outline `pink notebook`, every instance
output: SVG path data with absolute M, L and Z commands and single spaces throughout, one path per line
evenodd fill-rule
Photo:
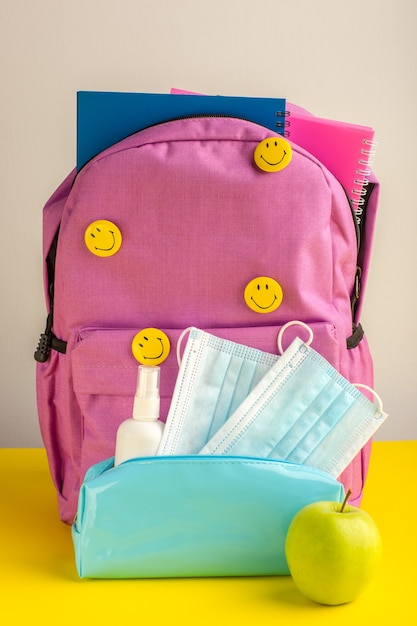
M 291 141 L 302 147 L 318 158 L 334 175 L 343 186 L 352 202 L 353 208 L 357 211 L 363 204 L 369 177 L 371 173 L 372 159 L 375 153 L 374 130 L 370 127 L 323 118 L 313 116 L 288 103 L 287 107 L 290 112 L 289 118 L 288 135 Z

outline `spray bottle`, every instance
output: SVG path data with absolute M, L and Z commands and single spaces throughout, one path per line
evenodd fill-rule
M 134 401 L 132 418 L 128 419 L 121 423 L 118 429 L 116 438 L 115 459 L 114 465 L 117 466 L 125 460 L 141 456 L 154 456 L 160 444 L 164 427 L 164 423 L 158 419 L 160 408 L 159 382 L 160 368 L 140 365 L 138 371 L 137 387 Z

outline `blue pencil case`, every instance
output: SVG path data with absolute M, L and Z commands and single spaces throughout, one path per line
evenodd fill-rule
M 285 554 L 285 542 L 288 526 L 299 509 L 312 502 L 322 500 L 343 501 L 344 487 L 329 475 L 319 470 L 302 465 L 274 460 L 244 457 L 198 456 L 137 458 L 113 467 L 113 458 L 95 465 L 87 472 L 80 491 L 77 515 L 72 528 L 77 570 L 81 578 L 148 578 L 171 577 L 283 575 L 289 574 Z

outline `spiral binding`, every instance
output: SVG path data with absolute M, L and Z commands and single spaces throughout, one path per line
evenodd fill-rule
M 282 131 L 282 130 L 290 126 L 290 121 L 286 120 L 282 121 L 279 121 L 275 122 L 275 127 L 281 130 L 277 131 L 284 136 L 288 137 L 290 134 L 287 130 Z M 287 117 L 290 115 L 290 111 L 276 111 L 276 117 Z
M 361 150 L 361 157 L 358 162 L 358 167 L 355 172 L 358 177 L 354 179 L 354 183 L 355 187 L 351 190 L 352 197 L 350 198 L 354 209 L 357 210 L 364 205 L 367 192 L 367 188 L 370 182 L 369 177 L 371 175 L 373 163 L 372 157 L 374 157 L 376 153 L 377 142 L 368 139 L 364 139 L 363 142 L 364 147 Z

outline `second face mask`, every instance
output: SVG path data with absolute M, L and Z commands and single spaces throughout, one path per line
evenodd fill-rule
M 322 357 L 297 338 L 289 347 L 224 425 L 202 449 L 200 454 L 254 456 L 284 460 L 312 466 L 323 470 L 337 478 L 384 421 L 387 416 L 383 411 L 381 402 L 375 393 L 379 406 L 375 405 L 343 377 Z
M 178 455 L 197 454 L 206 443 L 226 421 L 277 360 L 279 355 L 271 354 L 224 339 L 219 338 L 196 328 L 191 328 L 187 343 L 181 363 L 161 443 L 157 455 Z

